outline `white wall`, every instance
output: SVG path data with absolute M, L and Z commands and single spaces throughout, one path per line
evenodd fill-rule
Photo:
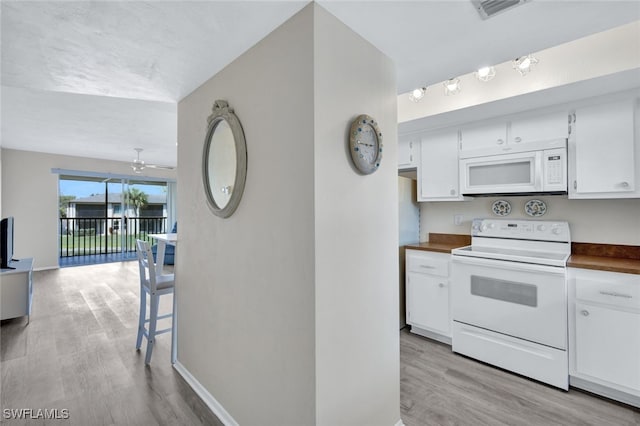
M 524 213 L 524 204 L 530 199 L 535 198 L 543 200 L 547 205 L 547 213 L 539 219 L 544 220 L 567 220 L 570 225 L 572 242 L 582 242 L 633 245 L 640 245 L 640 199 L 612 200 L 570 200 L 562 196 L 549 196 L 547 197 L 496 197 L 477 198 L 467 202 L 438 202 L 420 203 L 420 236 L 422 241 L 426 241 L 430 232 L 462 234 L 470 234 L 470 221 L 474 218 L 495 217 L 491 211 L 491 204 L 498 199 L 504 199 L 510 202 L 513 211 L 507 218 L 522 219 L 533 219 Z M 453 218 L 454 214 L 462 214 L 465 220 L 461 226 L 454 225 Z
M 178 106 L 180 253 L 177 258 L 178 360 L 239 424 L 269 425 L 355 424 L 394 425 L 399 419 L 399 364 L 397 262 L 396 98 L 394 64 L 313 2 L 182 101 Z M 216 98 L 227 100 L 241 121 L 247 140 L 248 170 L 244 195 L 236 212 L 228 219 L 217 218 L 207 207 L 200 165 L 206 128 L 206 119 Z M 371 176 L 359 176 L 351 165 L 346 144 L 349 123 L 359 113 L 369 113 L 378 119 L 386 135 L 383 168 Z
M 322 8 L 315 6 L 315 152 L 316 356 L 317 425 L 394 425 L 399 419 L 398 254 L 397 119 L 395 66 L 392 61 Z M 367 177 L 357 174 L 351 164 L 346 142 L 351 121 L 359 114 L 369 114 L 377 120 L 383 134 L 383 158 L 380 169 Z
M 129 163 L 42 153 L 7 149 L 2 148 L 2 186 L 1 190 L 2 206 L 1 217 L 15 216 L 15 241 L 14 254 L 16 258 L 27 257 L 34 257 L 34 268 L 38 269 L 58 267 L 58 246 L 59 242 L 58 225 L 58 175 L 51 172 L 52 168 L 119 174 L 132 174 Z M 151 170 L 144 175 L 159 177 L 175 178 L 175 171 Z
M 313 9 L 308 6 L 178 104 L 178 166 L 180 173 L 178 184 L 178 208 L 180 239 L 177 260 L 178 341 L 178 360 L 241 425 L 311 425 L 315 422 L 314 312 L 313 67 Z M 238 208 L 229 219 L 221 219 L 210 211 L 206 201 L 200 167 L 208 117 L 216 99 L 227 100 L 237 115 L 245 132 L 248 156 L 248 168 L 245 190 Z

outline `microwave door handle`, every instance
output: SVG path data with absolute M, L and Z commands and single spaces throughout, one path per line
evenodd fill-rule
M 535 170 L 534 183 L 536 191 L 544 191 L 543 182 L 544 171 L 543 152 L 539 151 L 535 153 L 534 162 L 535 160 Z

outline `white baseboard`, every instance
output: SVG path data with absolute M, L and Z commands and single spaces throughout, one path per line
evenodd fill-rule
M 179 373 L 195 392 L 224 425 L 229 426 L 240 426 L 217 400 L 205 389 L 179 361 L 176 361 L 172 367 Z M 405 426 L 401 418 L 394 426 Z
M 441 342 L 450 346 L 452 345 L 452 340 L 451 336 L 447 336 L 427 330 L 411 325 L 410 331 L 415 334 L 434 340 Z
M 176 361 L 173 366 L 173 367 L 184 379 L 207 406 L 218 418 L 225 426 L 238 426 L 238 424 L 224 408 L 180 362 Z
M 588 391 L 605 397 L 611 399 L 640 408 L 640 394 L 636 390 L 636 395 L 598 383 L 594 381 L 579 377 L 571 376 L 569 377 L 570 385 L 573 387 Z M 629 391 L 634 392 L 631 389 Z
M 60 267 L 58 266 L 44 266 L 46 267 L 42 267 L 34 268 L 33 270 L 34 272 L 50 270 L 60 269 Z

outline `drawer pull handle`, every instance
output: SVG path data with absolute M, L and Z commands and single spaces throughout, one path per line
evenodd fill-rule
M 420 265 L 421 268 L 430 269 L 435 269 L 435 267 L 434 266 L 426 265 Z
M 441 288 L 444 288 L 444 284 L 443 283 L 439 283 L 439 285 L 437 285 Z
M 583 316 L 587 317 L 585 316 L 589 316 L 589 311 L 585 310 L 581 310 L 580 314 L 581 313 Z
M 616 297 L 620 297 L 630 299 L 634 297 L 631 295 L 621 293 L 606 291 L 600 291 L 599 293 L 603 295 L 611 296 Z

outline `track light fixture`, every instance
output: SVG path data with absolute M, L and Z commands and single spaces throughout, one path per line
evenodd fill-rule
M 422 88 L 417 88 L 412 91 L 409 95 L 409 98 L 414 102 L 419 102 L 425 95 L 427 88 L 428 87 L 420 87 Z
M 514 69 L 515 69 L 523 76 L 531 72 L 532 68 L 538 63 L 538 59 L 531 55 L 527 55 L 515 59 L 512 63 Z

